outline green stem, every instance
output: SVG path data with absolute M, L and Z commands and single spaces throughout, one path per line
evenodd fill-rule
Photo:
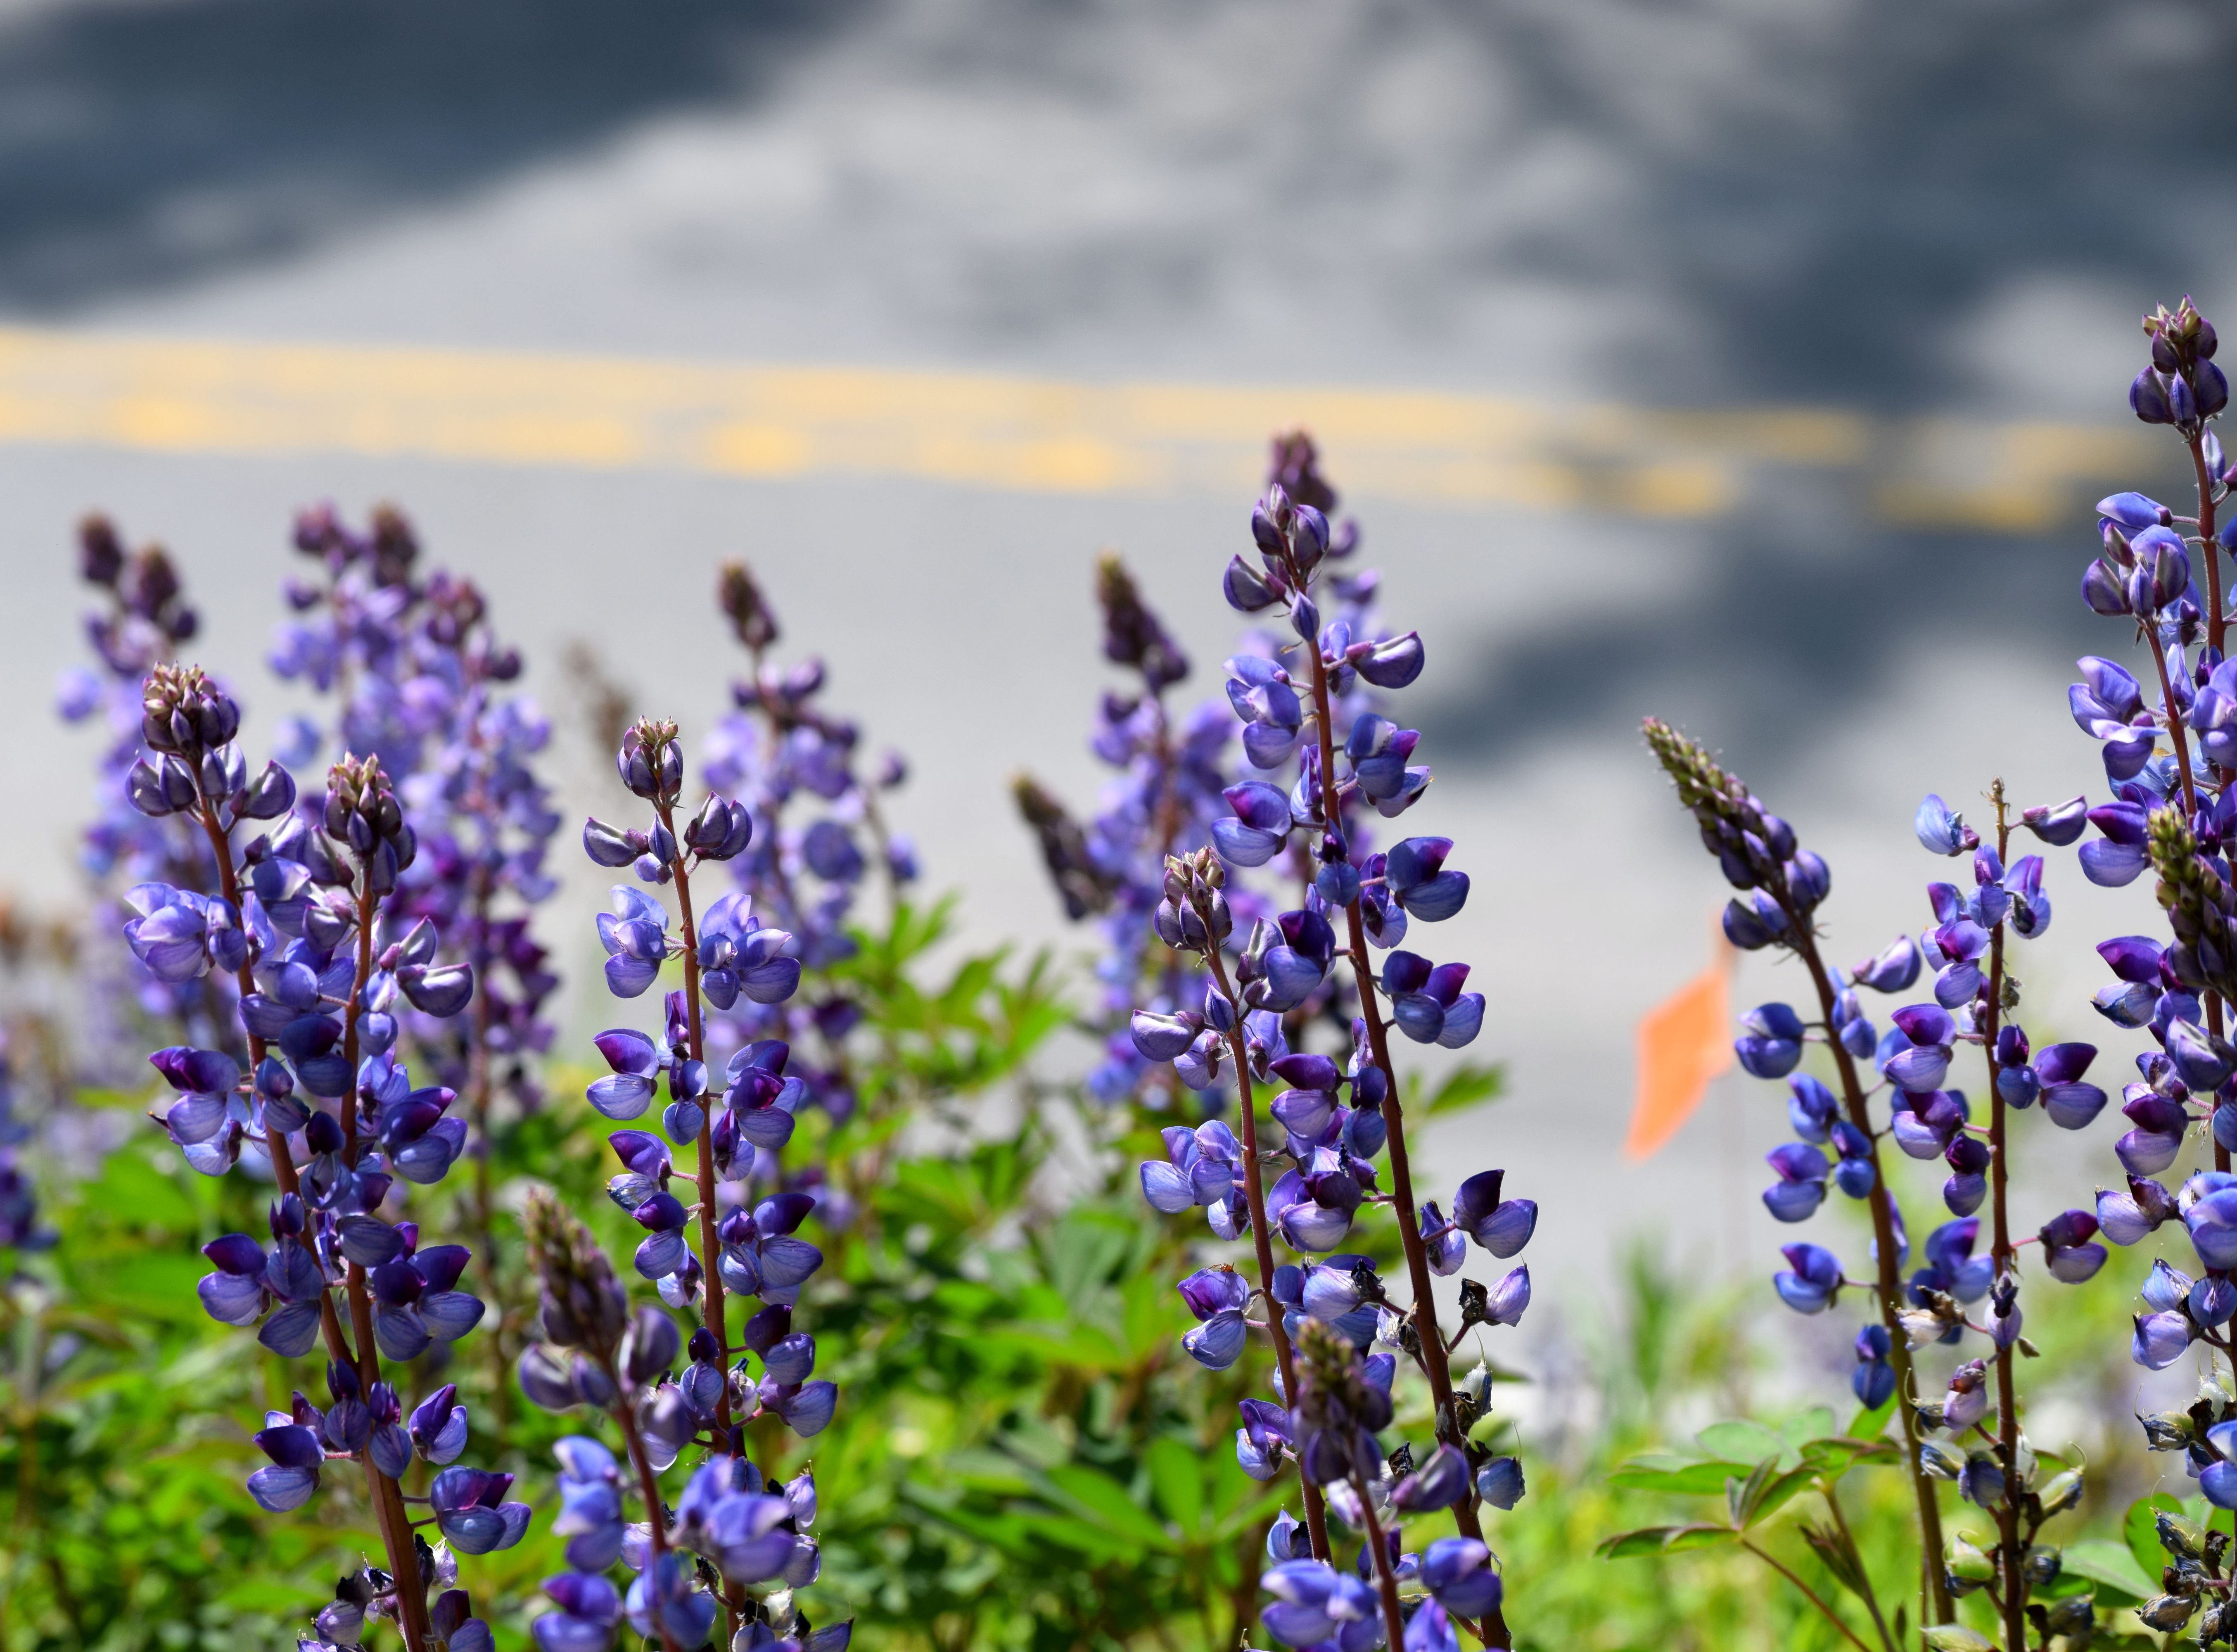
M 1741 1546 L 1764 1561 L 1795 1586 L 1834 1627 L 1862 1652 L 1873 1651 L 1827 1602 L 1797 1574 L 1768 1552 L 1743 1536 L 1739 1540 Z

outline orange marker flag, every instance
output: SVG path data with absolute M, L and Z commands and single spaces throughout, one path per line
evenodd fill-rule
M 1633 1160 L 1650 1157 L 1673 1135 L 1699 1104 L 1711 1080 L 1734 1064 L 1728 989 L 1735 953 L 1718 933 L 1716 961 L 1640 1019 L 1637 1033 L 1639 1074 L 1637 1100 L 1625 1149 Z

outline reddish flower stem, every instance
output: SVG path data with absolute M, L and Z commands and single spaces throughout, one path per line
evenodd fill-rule
M 726 1323 L 726 1296 L 718 1269 L 719 1245 L 712 1128 L 714 1094 L 711 1087 L 702 1100 L 702 1121 L 697 1137 L 696 1173 L 705 1305 L 704 1321 L 728 1359 L 730 1347 Z M 678 846 L 670 866 L 680 906 L 689 1059 L 703 1061 L 703 1036 L 696 924 L 684 847 L 675 831 L 671 806 L 657 803 L 657 817 Z M 726 1452 L 732 1449 L 732 1411 L 728 1371 L 717 1400 L 716 1426 Z M 723 1598 L 729 1636 L 735 1637 L 744 1603 L 742 1587 L 725 1578 Z
M 1372 1059 L 1385 1076 L 1386 1093 L 1381 1107 L 1391 1166 L 1394 1208 L 1413 1296 L 1413 1318 L 1422 1368 L 1431 1385 L 1436 1437 L 1466 1453 L 1466 1444 L 1455 1402 L 1446 1345 L 1437 1318 L 1432 1279 L 1414 1195 L 1399 1084 L 1376 993 L 1359 896 L 1345 906 L 1347 956 L 1352 973 Z M 1320 773 L 1323 821 L 1326 830 L 1341 834 L 1343 815 L 1336 777 L 1331 696 L 1317 638 L 1303 640 L 1302 648 L 1310 663 Z M 1452 1511 L 1462 1534 L 1481 1541 L 1482 1533 L 1473 1485 Z M 1512 1643 L 1501 1608 L 1495 1607 L 1483 1619 L 1487 1646 L 1506 1648 Z M 1306 590 L 1307 583 L 1294 558 L 1284 556 L 1296 590 Z
M 2214 481 L 2205 465 L 2202 432 L 2188 443 L 2197 491 L 2197 520 L 2208 581 L 2207 644 L 2219 653 L 2225 648 L 2226 623 L 2220 565 L 2221 548 L 2216 540 L 2216 501 L 2214 495 Z M 2224 1035 L 2224 1008 L 2221 995 L 2209 989 L 2203 995 L 2208 1030 L 2216 1039 Z M 2215 1168 L 2225 1173 L 2232 1169 L 2232 1153 L 2216 1140 L 2214 1146 Z M 2216 781 L 2227 784 L 2231 776 L 2219 764 L 2214 765 Z
M 408 1652 L 427 1652 L 429 1627 L 410 1520 L 397 1484 L 375 1469 L 368 1453 L 364 1462 L 368 1499 L 374 1511 L 392 1576 L 397 1579 L 400 1627 Z M 358 1371 L 368 1391 L 379 1373 L 361 1267 L 350 1264 L 346 1284 L 359 1353 L 352 1350 L 329 1292 L 320 1292 L 320 1321 L 323 1338 L 333 1359 Z M 346 1015 L 346 1054 L 351 1069 L 350 1093 L 345 1102 L 345 1134 L 353 1146 L 358 997 L 369 970 L 370 889 L 360 900 L 360 959 Z M 210 844 L 222 895 L 237 915 L 241 909 L 241 890 L 228 836 L 218 822 L 214 806 L 204 801 L 195 811 Z M 264 1142 L 282 1196 L 300 1193 L 300 1178 L 285 1134 L 267 1129 Z M 252 1071 L 264 1060 L 268 1046 L 244 1023 Z M 243 999 L 256 990 L 251 964 L 245 961 L 235 975 Z
M 1396 1578 L 1391 1569 L 1389 1552 L 1363 1478 L 1355 1472 L 1350 1481 L 1359 1503 L 1377 1584 L 1387 1635 L 1387 1648 L 1396 1649 L 1403 1646 L 1405 1628 Z
M 651 1468 L 629 1406 L 624 1404 L 612 1412 L 624 1435 L 627 1452 L 638 1477 L 639 1491 L 646 1510 L 651 1557 L 650 1569 L 657 1576 L 659 1560 L 667 1553 L 665 1508 L 659 1493 L 657 1477 Z M 657 1618 L 663 1652 L 683 1652 L 667 1625 L 664 1614 Z
M 1245 1193 L 1259 1275 L 1259 1282 L 1281 1377 L 1285 1404 L 1295 1406 L 1298 1393 L 1293 1349 L 1283 1322 L 1283 1305 L 1275 1297 L 1271 1287 L 1275 1268 L 1269 1231 L 1257 1135 L 1256 1110 L 1247 1048 L 1242 1032 L 1241 1009 L 1215 941 L 1204 953 L 1216 985 L 1232 1009 L 1232 1023 L 1225 1034 L 1237 1078 Z M 1300 1482 L 1306 1523 L 1313 1556 L 1324 1561 L 1331 1557 L 1323 1501 L 1318 1488 L 1304 1478 L 1300 1464 Z
M 1890 1339 L 1890 1358 L 1897 1377 L 1897 1411 L 1901 1423 L 1908 1468 L 1919 1514 L 1922 1541 L 1920 1609 L 1922 1626 L 1950 1622 L 1952 1608 L 1940 1563 L 1943 1543 L 1938 1501 L 1934 1484 L 1921 1465 L 1914 1406 L 1917 1394 L 1910 1345 L 1899 1320 L 1903 1288 L 1897 1264 L 1893 1201 L 1880 1160 L 1878 1137 L 1871 1127 L 1868 1104 L 1852 1057 L 1836 1037 L 1828 1044 L 1841 1082 L 1844 1108 L 1851 1123 L 1870 1140 L 1874 1183 L 1867 1200 L 1872 1220 L 1877 1266 L 1876 1293 L 1881 1322 Z M 1806 968 L 1819 998 L 1821 1018 L 1828 1029 L 1832 1026 L 1837 993 L 1818 950 L 1809 916 L 1788 905 L 1782 892 L 1781 904 L 1788 920 L 1792 950 Z
M 399 1626 L 410 1652 L 422 1652 L 430 1643 L 431 1630 L 411 1521 L 397 1483 L 374 1466 L 369 1451 L 364 1459 L 367 1484 L 396 1583 Z M 343 1101 L 344 1162 L 354 1166 L 358 1133 L 357 1099 L 361 998 L 371 973 L 373 930 L 379 903 L 368 869 L 360 863 L 358 875 L 363 882 L 357 901 L 357 955 L 350 996 L 345 1009 L 344 1054 L 350 1074 Z M 382 1377 L 364 1266 L 351 1261 L 346 1266 L 345 1287 L 357 1342 L 360 1376 L 367 1393 Z
M 1999 1411 L 1997 1448 L 2009 1490 L 1997 1515 L 2000 1535 L 1998 1563 L 2002 1577 L 2001 1609 L 2008 1652 L 2027 1652 L 2028 1626 L 2024 1610 L 2029 1587 L 2023 1572 L 2026 1546 L 2019 1530 L 2018 1424 L 2013 1348 L 2000 1347 L 1995 1355 Z M 1988 1066 L 1990 1107 L 1991 1198 L 1993 1275 L 1998 1279 L 2016 1269 L 2016 1252 L 2010 1238 L 2008 1206 L 2008 1109 L 1997 1083 L 1999 1071 L 1996 1047 L 2003 1005 L 2005 926 L 1998 923 L 1993 933 L 1990 949 L 1990 994 L 1983 1025 L 1983 1047 Z M 2000 778 L 1992 784 L 1990 795 L 1997 816 L 1997 853 L 2000 864 L 2009 850 L 2009 830 L 2003 784 Z

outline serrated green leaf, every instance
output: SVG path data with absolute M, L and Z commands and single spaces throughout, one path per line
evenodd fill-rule
M 2127 1544 L 2106 1539 L 2089 1539 L 2066 1545 L 2061 1551 L 2061 1575 L 2084 1577 L 2131 1601 L 2142 1601 L 2160 1592 L 2151 1575 L 2141 1569 Z

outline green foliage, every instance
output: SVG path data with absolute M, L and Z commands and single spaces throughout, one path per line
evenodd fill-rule
M 825 1571 L 810 1600 L 860 1619 L 860 1645 L 902 1652 L 1037 1652 L 1236 1645 L 1257 1606 L 1265 1530 L 1294 1481 L 1254 1483 L 1234 1462 L 1235 1400 L 1271 1391 L 1263 1347 L 1226 1374 L 1204 1372 L 1178 1349 L 1190 1319 L 1172 1284 L 1212 1253 L 1199 1225 L 1151 1215 L 1125 1172 L 1160 1144 L 1139 1118 L 1090 1119 L 1114 1176 L 1107 1186 L 1056 1147 L 1080 1134 L 1030 1072 L 1031 1057 L 1068 1014 L 1046 968 L 993 955 L 941 961 L 946 909 L 904 910 L 841 972 L 864 1011 L 856 1115 L 835 1129 L 813 1117 L 801 1129 L 856 1206 L 802 1310 L 842 1394 L 835 1424 L 808 1443 L 773 1428 L 755 1437 L 756 1458 L 785 1473 L 812 1459 L 822 1493 Z M 267 1193 L 242 1178 L 203 1180 L 143 1127 L 89 1184 L 43 1183 L 42 1206 L 62 1240 L 49 1253 L 0 1259 L 0 1650 L 287 1652 L 336 1576 L 377 1550 L 355 1470 L 336 1463 L 310 1509 L 266 1517 L 242 1490 L 261 1411 L 324 1387 L 314 1361 L 287 1371 L 198 1307 L 199 1245 L 226 1231 L 261 1232 Z M 1777 1559 L 1872 1638 L 1862 1602 L 1873 1590 L 1893 1622 L 1910 1589 L 1908 1503 L 1883 1413 L 1765 1412 L 1749 1391 L 1760 1354 L 1741 1290 L 1701 1292 L 1663 1247 L 1640 1246 L 1625 1269 L 1623 1312 L 1591 1338 L 1596 1425 L 1574 1436 L 1534 1425 L 1521 1434 L 1530 1495 L 1494 1524 L 1519 1647 L 1539 1652 L 1818 1652 L 1849 1642 L 1744 1543 Z M 533 1312 L 513 1213 L 531 1181 L 553 1186 L 619 1256 L 638 1234 L 605 1196 L 607 1127 L 575 1099 L 589 1074 L 554 1067 L 549 1105 L 499 1129 L 491 1166 L 495 1311 L 447 1366 L 423 1360 L 403 1382 L 409 1396 L 453 1379 L 473 1411 L 472 1460 L 515 1470 L 539 1517 L 519 1549 L 468 1563 L 465 1579 L 505 1647 L 522 1646 L 559 1546 L 548 1536 L 551 1441 L 586 1424 L 525 1405 L 509 1374 Z M 2110 1613 L 2157 1576 L 2159 1496 L 2131 1515 L 2127 1498 L 2084 1505 L 2058 1589 L 2095 1591 L 2107 1647 L 2123 1644 Z M 2086 1375 L 2094 1350 L 2121 1346 L 2123 1287 L 2092 1285 L 2069 1293 L 2048 1327 L 2047 1361 Z M 1496 1072 L 1461 1067 L 1415 1099 L 1434 1113 L 1495 1097 Z M 2093 1497 L 2120 1483 L 2147 1490 L 2161 1462 L 2092 1464 Z M 432 1214 L 436 1224 L 473 1218 L 459 1177 Z M 1450 1528 L 1433 1519 L 1409 1523 L 1412 1548 Z M 138 1096 L 85 1096 L 83 1105 L 137 1111 Z M 1408 1412 L 1399 1431 L 1423 1440 L 1427 1417 Z
M 1660 1454 L 1633 1459 L 1609 1476 L 1611 1484 L 1681 1497 L 1723 1491 L 1726 1518 L 1720 1523 L 1692 1522 L 1625 1532 L 1602 1541 L 1596 1552 L 1613 1560 L 1740 1542 L 1805 1491 L 1814 1490 L 1829 1498 L 1844 1474 L 1859 1463 L 1894 1461 L 1900 1453 L 1884 1438 L 1831 1434 L 1832 1412 L 1821 1407 L 1792 1418 L 1779 1431 L 1749 1418 L 1719 1422 L 1699 1432 L 1698 1456 Z M 1844 1526 L 1837 1522 L 1830 1527 L 1803 1527 L 1805 1540 L 1837 1577 L 1862 1599 L 1870 1599 L 1869 1582 Z

